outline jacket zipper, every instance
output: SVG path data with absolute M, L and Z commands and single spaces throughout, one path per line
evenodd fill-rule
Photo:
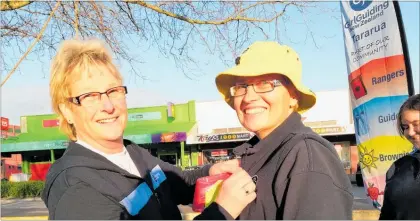
M 153 193 L 158 202 L 158 203 L 161 208 L 161 204 L 158 194 L 155 192 Z

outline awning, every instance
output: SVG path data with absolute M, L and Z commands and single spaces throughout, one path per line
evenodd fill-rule
M 138 144 L 173 142 L 179 142 L 186 141 L 187 137 L 187 134 L 196 123 L 175 123 L 173 124 L 160 124 L 131 127 L 127 128 L 124 134 L 124 138 L 132 141 Z M 59 135 L 55 133 L 39 135 L 32 135 L 28 133 L 24 133 L 14 137 L 10 137 L 1 141 L 1 152 L 16 152 L 40 150 L 61 149 L 65 149 L 68 144 L 68 140 L 66 136 L 60 133 Z

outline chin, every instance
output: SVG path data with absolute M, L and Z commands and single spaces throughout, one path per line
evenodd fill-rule
M 102 138 L 103 136 L 103 139 L 110 141 L 115 141 L 121 139 L 123 137 L 122 133 L 118 133 L 114 132 L 115 133 L 111 133 L 107 132 L 109 133 L 103 134 Z
M 261 130 L 262 128 L 263 130 L 263 127 L 256 125 L 249 126 L 247 125 L 243 127 L 245 127 L 248 131 L 255 133 Z

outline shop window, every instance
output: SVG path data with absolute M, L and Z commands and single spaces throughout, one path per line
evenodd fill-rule
M 209 164 L 216 163 L 229 160 L 233 158 L 233 149 L 210 149 L 208 150 L 203 150 L 204 160 L 204 164 Z

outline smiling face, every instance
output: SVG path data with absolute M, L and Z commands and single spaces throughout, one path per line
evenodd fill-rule
M 364 155 L 362 160 L 364 164 L 369 166 L 370 165 L 372 164 L 373 160 L 371 156 L 369 155 Z
M 401 120 L 401 127 L 403 131 L 404 136 L 414 145 L 418 148 L 420 148 L 420 111 L 416 110 L 406 110 L 402 113 Z
M 247 84 L 254 84 L 262 81 L 279 80 L 283 84 L 276 87 L 272 91 L 264 93 L 256 93 L 252 86 L 248 86 L 246 95 L 233 97 L 233 105 L 241 124 L 248 130 L 255 133 L 261 140 L 268 135 L 276 128 L 293 112 L 294 108 L 297 104 L 297 100 L 292 86 L 288 86 L 284 78 L 276 74 L 270 74 L 261 76 L 242 78 L 238 78 L 236 81 L 236 85 Z
M 122 141 L 123 133 L 127 123 L 127 108 L 125 94 L 118 96 L 114 94 L 109 96 L 103 93 L 100 97 L 100 101 L 92 105 L 91 98 L 83 98 L 85 102 L 82 100 L 80 106 L 75 104 L 70 104 L 71 108 L 67 108 L 65 112 L 66 118 L 68 120 L 74 125 L 78 138 L 89 143 L 99 143 L 103 145 L 105 143 L 114 142 L 121 143 Z M 95 92 L 104 92 L 110 89 L 118 86 L 122 86 L 122 81 L 116 75 L 103 65 L 88 69 L 85 73 L 81 73 L 80 77 L 73 82 L 70 86 L 71 97 L 75 97 L 86 93 Z M 90 102 L 90 105 L 85 104 Z M 119 92 L 111 92 L 115 93 Z

